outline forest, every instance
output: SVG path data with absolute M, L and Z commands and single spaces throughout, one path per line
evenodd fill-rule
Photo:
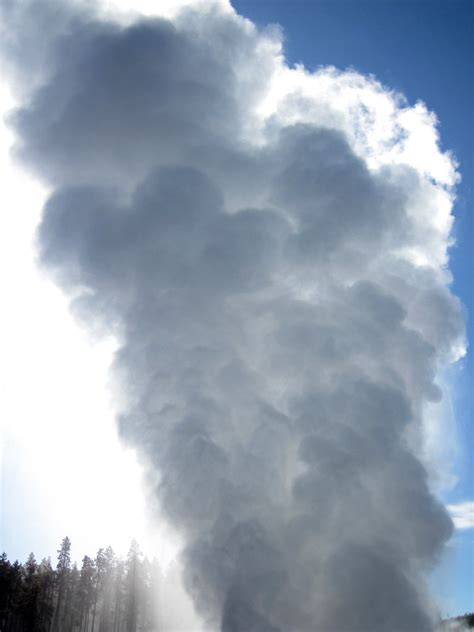
M 9 561 L 5 552 L 0 556 L 0 632 L 151 632 L 157 630 L 156 595 L 161 571 L 156 561 L 151 562 L 142 555 L 137 542 L 132 541 L 127 557 L 123 560 L 117 557 L 111 547 L 99 549 L 95 557 L 84 556 L 81 567 L 71 561 L 71 540 L 66 536 L 62 541 L 58 553 L 56 567 L 48 557 L 38 563 L 32 552 L 24 564 Z
M 32 552 L 24 564 L 9 561 L 5 552 L 0 557 L 0 632 L 158 632 L 157 594 L 162 576 L 158 563 L 143 556 L 136 541 L 132 541 L 127 557 L 123 560 L 116 556 L 111 547 L 99 549 L 95 557 L 84 556 L 81 567 L 71 561 L 71 540 L 65 536 L 58 551 L 55 569 L 49 557 L 38 563 Z M 474 628 L 474 612 L 444 621 L 442 628 L 448 631 Z

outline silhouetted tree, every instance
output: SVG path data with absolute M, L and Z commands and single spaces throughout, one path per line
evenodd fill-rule
M 38 601 L 38 609 L 39 629 L 43 632 L 49 632 L 52 624 L 54 609 L 54 589 L 55 577 L 50 558 L 44 558 L 38 567 L 38 581 L 40 585 L 40 589 Z
M 21 587 L 21 592 L 19 598 L 19 607 L 24 625 L 25 632 L 36 632 L 39 630 L 37 613 L 40 589 L 40 585 L 39 578 L 37 574 L 38 566 L 34 554 L 30 553 L 23 572 L 23 579 Z
M 53 623 L 53 632 L 63 632 L 63 627 L 65 611 L 65 603 L 69 584 L 71 560 L 70 555 L 71 544 L 70 540 L 67 536 L 62 540 L 60 549 L 58 550 L 57 579 L 57 596 L 56 605 Z
M 12 578 L 11 565 L 7 558 L 7 554 L 4 552 L 0 557 L 0 630 L 5 630 L 7 627 L 9 617 L 11 609 L 12 585 Z
M 83 557 L 81 571 L 78 589 L 79 609 L 80 614 L 79 623 L 79 632 L 87 632 L 89 625 L 89 615 L 92 604 L 94 600 L 94 584 L 95 566 L 94 561 L 87 555 Z

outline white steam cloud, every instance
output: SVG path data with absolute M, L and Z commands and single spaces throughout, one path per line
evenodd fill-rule
M 420 103 L 412 107 L 371 78 L 327 67 L 314 73 L 286 66 L 278 29 L 259 30 L 222 3 L 198 3 L 172 17 L 116 21 L 96 15 L 90 5 L 8 2 L 4 2 L 4 59 L 23 105 L 10 117 L 18 138 L 17 155 L 52 189 L 37 238 L 42 262 L 71 297 L 75 311 L 92 326 L 114 331 L 121 345 L 114 362 L 120 434 L 140 452 L 162 510 L 184 537 L 185 584 L 207 626 L 227 632 L 328 631 L 433 631 L 437 620 L 425 589 L 423 573 L 433 564 L 452 532 L 451 518 L 429 491 L 427 473 L 421 461 L 423 410 L 442 396 L 435 376 L 464 352 L 463 328 L 459 301 L 450 293 L 447 251 L 451 242 L 453 189 L 457 178 L 453 157 L 439 150 L 435 117 Z

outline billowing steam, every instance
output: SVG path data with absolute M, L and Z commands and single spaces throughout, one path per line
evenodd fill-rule
M 112 330 L 120 342 L 113 371 L 119 390 L 119 426 L 123 440 L 136 447 L 151 476 L 163 512 L 184 537 L 185 584 L 208 627 L 230 632 L 335 631 L 392 632 L 433 630 L 435 618 L 422 578 L 453 531 L 450 518 L 429 491 L 426 471 L 420 459 L 424 407 L 442 397 L 435 376 L 464 351 L 459 302 L 450 293 L 447 265 L 455 168 L 452 158 L 438 149 L 435 118 L 421 104 L 411 107 L 372 78 L 328 68 L 312 73 L 285 65 L 278 29 L 260 31 L 225 4 L 204 3 L 184 10 L 171 20 L 151 18 L 128 23 L 102 19 L 77 4 L 6 2 L 4 20 L 11 27 L 3 40 L 24 104 L 11 118 L 18 137 L 17 155 L 52 187 L 39 232 L 40 260 L 73 299 L 74 308 L 92 326 Z M 21 20 L 23 39 L 15 39 L 15 22 Z

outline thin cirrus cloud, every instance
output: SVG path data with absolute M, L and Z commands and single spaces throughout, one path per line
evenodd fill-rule
M 37 237 L 41 264 L 71 298 L 72 308 L 84 323 L 113 332 L 118 342 L 113 368 L 118 425 L 123 441 L 136 449 L 161 510 L 183 539 L 184 583 L 207 627 L 225 631 L 342 630 L 350 619 L 362 631 L 434 630 L 436 619 L 422 575 L 450 538 L 454 526 L 447 512 L 431 494 L 422 453 L 423 410 L 443 397 L 436 376 L 465 352 L 460 302 L 450 293 L 448 263 L 456 167 L 453 157 L 439 149 L 435 118 L 420 104 L 412 107 L 371 78 L 330 68 L 311 72 L 286 66 L 278 29 L 260 30 L 221 3 L 194 4 L 171 17 L 120 21 L 95 14 L 90 5 L 46 3 L 6 5 L 3 16 L 10 27 L 2 49 L 21 104 L 9 120 L 17 136 L 16 155 L 51 189 Z

